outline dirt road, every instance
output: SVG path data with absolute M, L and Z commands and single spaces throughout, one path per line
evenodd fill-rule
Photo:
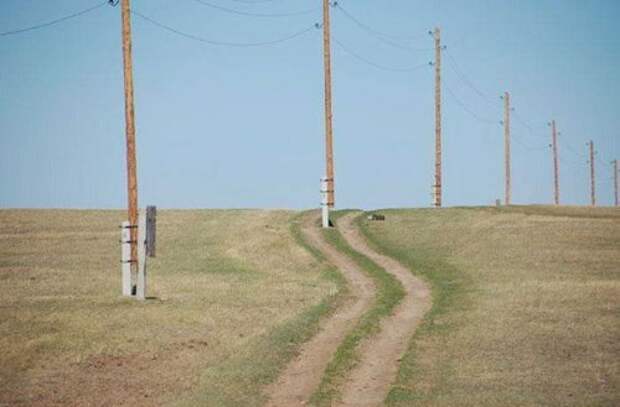
M 354 219 L 360 213 L 351 213 L 339 219 L 337 225 L 340 232 L 353 249 L 365 255 L 394 276 L 402 283 L 406 293 L 405 297 L 390 316 L 382 320 L 380 332 L 364 341 L 359 352 L 361 358 L 346 379 L 342 391 L 342 398 L 336 405 L 345 407 L 378 406 L 382 404 L 397 374 L 400 359 L 406 350 L 409 340 L 431 304 L 430 290 L 426 284 L 398 262 L 373 250 L 354 224 Z M 305 404 L 320 383 L 323 374 L 336 349 L 363 314 L 371 307 L 375 294 L 375 287 L 371 278 L 350 258 L 337 250 L 326 242 L 316 221 L 318 216 L 314 213 L 304 219 L 302 231 L 309 244 L 321 251 L 329 262 L 338 268 L 348 281 L 353 297 L 323 323 L 319 333 L 302 347 L 299 356 L 290 363 L 279 379 L 269 390 L 270 400 L 267 407 L 287 407 Z
M 324 372 L 334 353 L 349 331 L 355 326 L 357 321 L 371 305 L 375 294 L 375 287 L 373 281 L 349 258 L 343 255 L 326 242 L 317 223 L 318 214 L 314 212 L 307 215 L 303 220 L 302 231 L 307 242 L 321 252 L 326 257 L 327 261 L 336 266 L 346 279 L 351 291 L 351 298 L 323 323 L 318 334 L 303 346 L 299 354 L 284 371 L 277 382 L 272 385 L 268 392 L 270 400 L 266 406 L 273 407 L 289 407 L 306 404 L 309 398 L 319 385 Z
M 362 345 L 361 359 L 350 375 L 343 389 L 341 406 L 378 406 L 382 404 L 398 372 L 399 360 L 406 351 L 409 341 L 424 315 L 431 307 L 431 295 L 430 290 L 426 283 L 413 275 L 410 271 L 396 260 L 378 253 L 369 246 L 366 240 L 354 224 L 354 218 L 359 214 L 350 214 L 340 219 L 338 227 L 344 238 L 354 250 L 365 255 L 394 276 L 401 282 L 406 292 L 405 297 L 397 307 L 392 315 L 384 319 L 381 324 L 381 331 L 376 335 L 367 339 Z

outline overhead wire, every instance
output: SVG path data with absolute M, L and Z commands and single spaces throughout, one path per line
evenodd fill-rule
M 446 84 L 444 86 L 448 93 L 452 98 L 462 109 L 468 113 L 473 117 L 479 121 L 484 123 L 491 124 L 498 124 L 498 121 L 488 119 L 481 116 L 472 110 L 463 102 L 456 95 Z
M 535 133 L 533 126 L 523 119 L 517 111 L 513 111 L 513 115 L 517 122 L 518 122 L 524 126 L 532 137 L 539 138 L 547 138 L 547 136 L 540 135 Z
M 410 40 L 424 37 L 426 34 L 410 35 L 398 35 L 387 33 L 377 30 L 366 24 L 362 22 L 344 9 L 338 1 L 334 2 L 334 7 L 337 7 L 344 14 L 362 28 L 379 36 L 395 39 L 406 40 Z
M 457 74 L 464 83 L 469 87 L 479 96 L 484 100 L 490 104 L 495 106 L 496 104 L 492 102 L 488 95 L 478 89 L 473 83 L 462 71 L 459 67 L 457 61 L 449 51 L 447 47 L 444 50 L 447 56 L 449 61 L 452 68 Z
M 390 36 L 380 32 L 376 30 L 370 26 L 362 22 L 356 18 L 342 7 L 338 2 L 334 2 L 334 8 L 338 9 L 343 15 L 354 23 L 359 27 L 371 35 L 378 40 L 386 44 L 396 48 L 410 52 L 420 51 L 421 52 L 433 50 L 435 48 L 413 48 L 387 39 L 385 38 Z
M 220 41 L 213 40 L 179 30 L 155 20 L 152 18 L 145 15 L 134 9 L 130 12 L 136 16 L 149 23 L 162 29 L 189 39 L 200 42 L 218 46 L 243 47 L 255 47 L 272 45 L 288 41 L 301 36 L 316 28 L 316 24 L 303 29 L 284 37 L 273 40 L 258 42 L 252 42 L 244 43 Z
M 304 10 L 295 12 L 281 13 L 257 13 L 244 11 L 233 9 L 215 4 L 208 2 L 204 0 L 192 0 L 195 2 L 203 6 L 229 13 L 239 15 L 255 17 L 273 18 L 298 16 L 311 14 L 319 11 L 322 7 L 315 7 L 311 9 Z
M 610 165 L 604 161 L 603 161 L 598 154 L 595 154 L 595 158 L 599 163 L 600 164 L 606 167 L 608 165 Z
M 565 142 L 561 143 L 560 144 L 560 145 L 568 150 L 568 151 L 581 158 L 586 158 L 586 155 L 581 153 L 579 153 L 574 149 L 571 146 L 571 145 Z
M 529 151 L 536 151 L 549 150 L 550 146 L 549 145 L 541 146 L 531 146 L 525 143 L 517 134 L 513 133 L 511 133 L 511 138 L 515 140 L 520 146 Z
M 71 14 L 43 23 L 23 28 L 0 32 L 0 36 L 7 36 L 19 34 L 48 27 L 62 22 L 82 16 L 86 14 L 94 11 L 108 4 L 112 4 L 107 0 L 97 4 L 93 6 Z
M 355 52 L 350 49 L 336 38 L 332 34 L 332 40 L 347 53 L 362 62 L 381 70 L 399 72 L 409 72 L 417 70 L 428 66 L 428 63 L 425 63 L 407 67 L 391 67 L 376 63 L 366 58 Z

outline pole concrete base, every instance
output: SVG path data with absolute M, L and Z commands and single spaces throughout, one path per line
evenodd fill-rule
M 327 178 L 321 178 L 321 208 L 322 228 L 330 228 L 330 222 L 329 213 L 330 209 L 328 203 L 328 182 Z
M 131 242 L 130 224 L 127 220 L 121 223 L 121 268 L 122 296 L 132 297 L 131 271 Z
M 321 208 L 322 220 L 322 227 L 325 228 L 329 228 L 330 226 L 329 213 L 329 208 L 327 205 L 323 204 Z

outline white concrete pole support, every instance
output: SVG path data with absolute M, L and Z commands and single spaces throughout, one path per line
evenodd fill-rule
M 122 296 L 132 296 L 131 271 L 131 241 L 130 224 L 127 220 L 121 223 L 121 269 L 122 291 Z
M 146 298 L 147 285 L 146 270 L 146 212 L 144 209 L 140 209 L 139 213 L 138 230 L 138 268 L 136 292 L 136 296 L 138 300 L 145 300 Z
M 330 228 L 329 214 L 328 195 L 328 182 L 327 178 L 321 178 L 321 208 L 322 228 Z

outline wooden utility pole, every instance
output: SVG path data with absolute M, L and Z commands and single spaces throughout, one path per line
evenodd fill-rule
M 323 0 L 323 18 L 324 72 L 325 120 L 326 166 L 327 198 L 327 204 L 329 208 L 333 208 L 335 204 L 334 160 L 333 155 L 333 128 L 332 121 L 333 117 L 332 108 L 332 84 L 331 71 L 330 10 L 330 4 L 329 0 Z
M 132 267 L 136 270 L 137 254 L 137 243 L 138 205 L 136 150 L 134 112 L 134 97 L 132 67 L 132 48 L 131 37 L 130 8 L 130 0 L 122 0 L 122 40 L 124 71 L 125 120 L 126 127 L 127 171 L 128 201 L 128 214 L 131 230 L 131 255 Z
M 510 94 L 507 92 L 505 92 L 504 97 L 504 104 L 505 108 L 504 119 L 505 157 L 505 205 L 511 205 L 511 161 L 510 138 Z
M 614 204 L 615 206 L 619 206 L 618 184 L 618 161 L 616 158 L 613 162 L 613 166 L 614 176 L 613 175 L 614 183 Z
M 442 148 L 441 125 L 441 37 L 440 28 L 436 27 L 434 31 L 435 49 L 435 172 L 434 195 L 434 206 L 438 208 L 442 206 Z
M 589 144 L 590 167 L 591 183 L 591 204 L 592 206 L 596 206 L 596 199 L 595 178 L 595 166 L 594 157 L 595 155 L 594 150 L 594 146 L 593 141 L 590 141 Z
M 552 126 L 552 146 L 553 154 L 554 176 L 554 201 L 555 205 L 559 205 L 560 201 L 559 182 L 559 166 L 558 159 L 557 136 L 556 123 L 554 119 L 551 124 Z

